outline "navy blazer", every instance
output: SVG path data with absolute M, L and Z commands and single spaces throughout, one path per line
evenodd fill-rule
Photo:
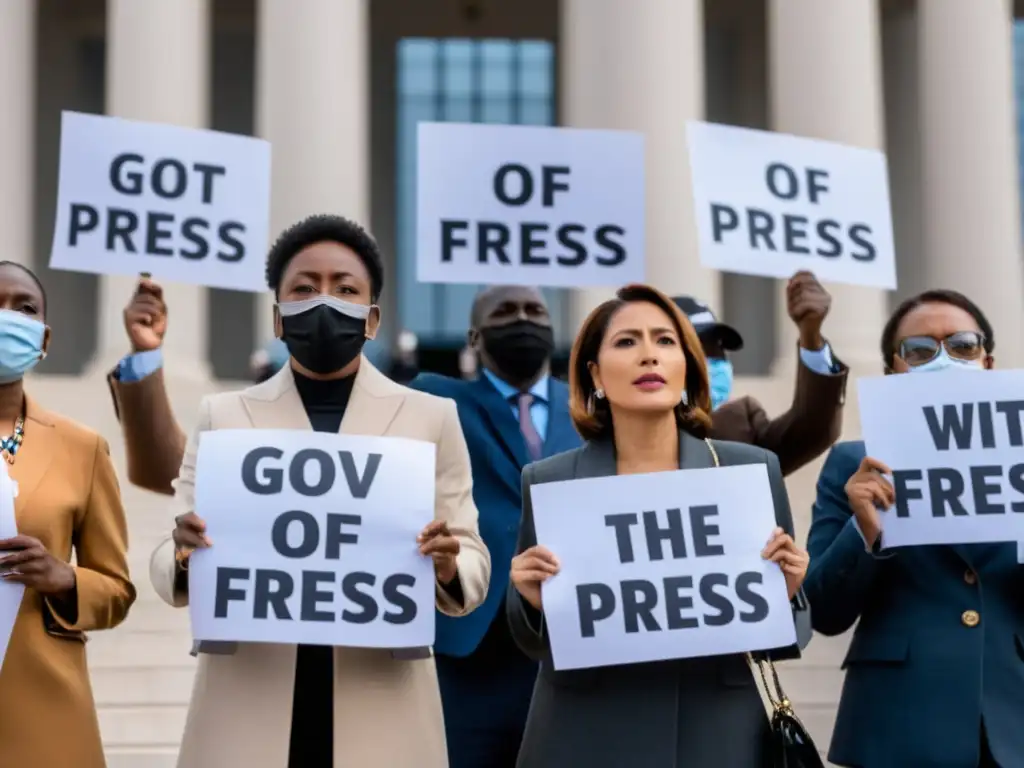
M 995 759 L 1001 766 L 1024 766 L 1024 565 L 1018 564 L 1016 544 L 904 547 L 871 555 L 855 527 L 844 487 L 866 453 L 863 441 L 837 443 L 831 450 L 819 478 L 807 548 L 811 559 L 805 586 L 814 628 L 825 635 L 839 635 L 859 621 L 843 664 L 846 674 L 828 759 L 837 765 L 870 768 L 961 768 L 978 765 L 982 721 Z
M 495 617 L 504 622 L 504 610 L 500 613 L 509 580 L 511 560 L 515 553 L 522 507 L 521 472 L 529 462 L 526 445 L 511 406 L 485 376 L 469 382 L 433 374 L 421 374 L 409 386 L 415 389 L 455 400 L 470 455 L 473 479 L 473 498 L 479 513 L 479 531 L 491 555 L 491 575 L 487 595 L 483 604 L 470 614 L 456 619 L 437 613 L 435 649 L 438 653 L 458 657 L 468 656 L 477 648 Z M 569 416 L 567 385 L 553 377 L 549 379 L 548 420 L 543 453 L 546 457 L 576 448 L 582 443 Z

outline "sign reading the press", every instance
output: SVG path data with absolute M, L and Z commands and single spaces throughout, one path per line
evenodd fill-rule
M 787 279 L 799 270 L 810 270 L 821 280 L 891 289 L 897 286 L 886 158 L 882 152 L 784 134 L 699 122 L 687 123 L 687 136 L 702 265 L 725 271 Z
M 254 292 L 264 292 L 270 197 L 270 144 L 263 140 L 224 133 L 69 112 L 62 113 L 58 202 L 50 268 L 100 274 L 134 275 L 147 271 L 159 279 Z
M 771 490 L 765 465 L 750 465 L 638 475 L 628 475 L 539 484 L 530 488 L 537 539 L 559 559 L 562 571 L 542 586 L 543 605 L 555 669 L 563 670 L 753 651 L 787 646 L 796 642 L 796 632 L 784 576 L 779 566 L 763 559 L 761 553 L 776 525 Z
M 195 640 L 258 642 L 389 648 L 424 647 L 434 643 L 435 581 L 432 560 L 419 554 L 416 537 L 432 518 L 435 502 L 435 445 L 406 439 L 275 430 L 223 430 L 203 433 L 198 449 L 195 511 L 206 523 L 212 546 L 194 553 L 189 571 L 190 616 Z
M 925 375 L 896 375 L 859 379 L 858 386 L 861 425 L 867 454 L 887 465 L 893 471 L 894 507 L 881 513 L 883 547 L 1024 541 L 1024 370 L 990 371 L 957 370 Z
M 417 279 L 424 283 L 512 284 L 563 287 L 615 286 L 644 279 L 644 144 L 640 133 L 546 127 L 441 123 L 418 124 L 417 205 Z

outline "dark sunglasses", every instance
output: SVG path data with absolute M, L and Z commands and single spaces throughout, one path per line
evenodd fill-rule
M 968 361 L 975 361 L 984 355 L 985 338 L 983 334 L 973 331 L 961 331 L 949 335 L 942 339 L 926 336 L 914 336 L 905 338 L 899 343 L 898 354 L 909 366 L 914 367 L 925 364 L 936 358 L 943 347 L 951 358 Z

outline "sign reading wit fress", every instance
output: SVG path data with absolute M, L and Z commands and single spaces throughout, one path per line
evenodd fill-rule
M 512 284 L 554 287 L 614 286 L 644 280 L 644 152 L 642 134 L 544 127 L 420 122 L 418 129 L 417 200 L 417 278 L 426 283 Z
M 530 492 L 537 541 L 553 552 L 562 564 L 560 572 L 542 586 L 543 609 L 555 668 L 560 670 L 765 650 L 788 646 L 796 642 L 796 631 L 783 573 L 777 564 L 764 560 L 760 555 L 776 524 L 771 489 L 764 464 L 573 480 L 532 485 Z
M 926 376 L 889 376 L 859 379 L 858 384 L 860 415 L 866 453 L 892 469 L 891 482 L 896 495 L 894 507 L 881 513 L 883 548 L 919 545 L 949 545 L 1024 541 L 1024 387 L 1024 370 L 991 371 L 967 369 Z
M 419 554 L 416 537 L 433 517 L 435 449 L 433 444 L 403 439 L 275 430 L 221 430 L 202 433 L 197 460 L 195 510 L 205 522 L 214 546 L 193 553 L 189 571 L 190 616 L 195 640 L 291 643 L 363 647 L 408 648 L 433 645 L 435 582 L 431 560 Z
M 883 152 L 777 133 L 690 121 L 687 131 L 701 262 L 708 267 L 742 274 L 786 278 L 801 270 L 810 270 L 821 280 L 893 289 L 897 285 L 886 159 Z
M 92 273 L 134 275 L 146 271 L 158 278 L 222 288 L 257 292 L 265 290 L 265 258 L 268 237 L 270 190 L 270 145 L 267 141 L 224 133 L 69 112 L 63 112 L 57 213 L 50 268 Z

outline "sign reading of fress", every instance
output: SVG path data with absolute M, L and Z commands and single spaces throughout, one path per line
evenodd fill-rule
M 786 278 L 801 270 L 811 270 L 820 280 L 893 289 L 897 284 L 886 159 L 883 152 L 777 133 L 692 121 L 686 126 L 701 263 L 707 267 L 742 274 Z
M 417 279 L 427 283 L 512 284 L 558 287 L 615 286 L 644 279 L 644 150 L 642 134 L 635 133 L 542 127 L 444 123 L 420 123 L 418 129 L 417 200 Z
M 133 275 L 146 271 L 161 279 L 253 292 L 265 291 L 265 257 L 268 236 L 270 193 L 270 145 L 267 141 L 217 132 L 124 120 L 119 118 L 64 112 L 62 122 L 58 202 L 50 268 L 92 273 Z

